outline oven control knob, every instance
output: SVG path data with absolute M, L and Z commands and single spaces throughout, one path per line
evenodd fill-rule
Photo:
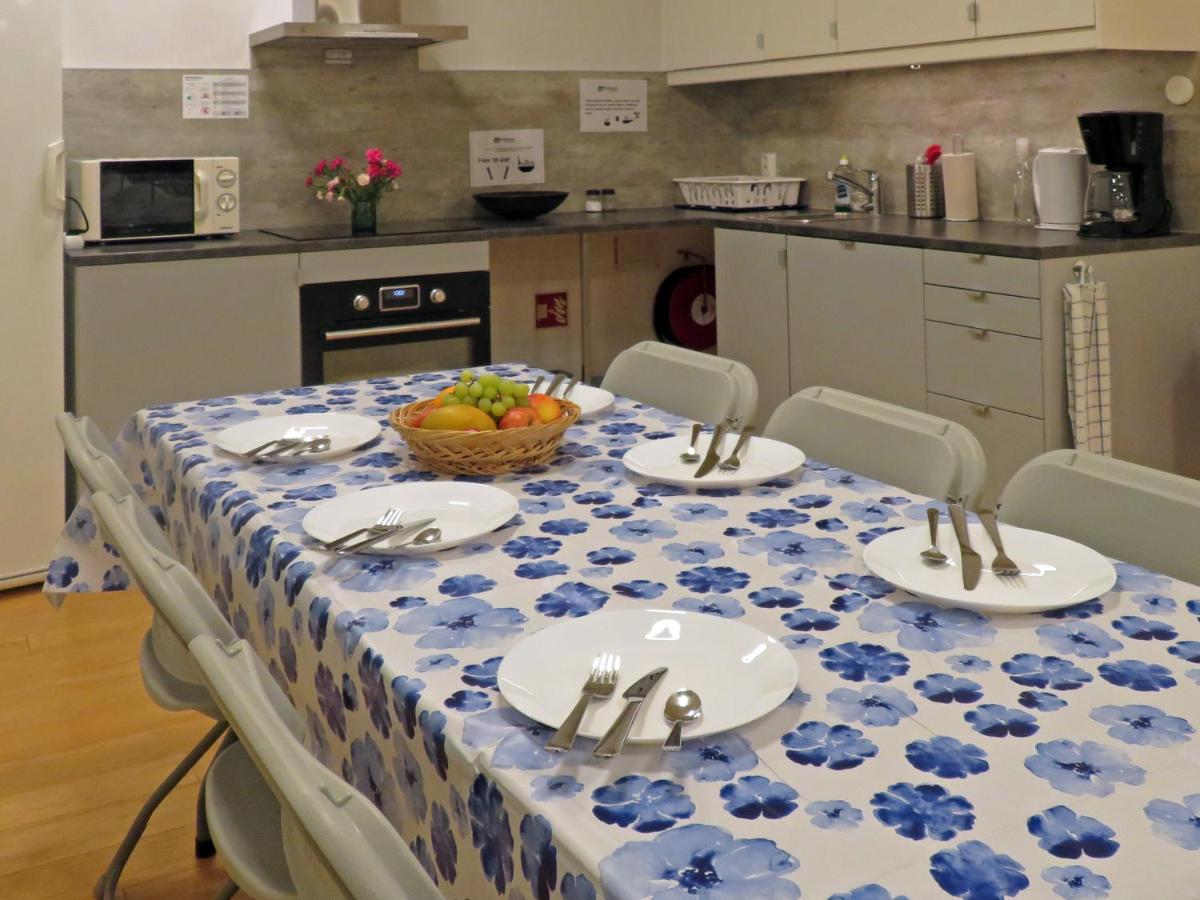
M 218 184 L 224 188 L 229 188 L 236 184 L 238 177 L 237 173 L 230 169 L 221 169 L 218 173 L 216 179 Z
M 229 212 L 237 207 L 237 199 L 233 194 L 225 193 L 219 196 L 217 200 L 217 205 L 220 210 L 224 212 Z
M 429 297 L 432 303 L 437 304 L 443 303 L 448 298 L 444 290 L 440 288 L 435 288 L 431 290 Z
M 365 295 L 360 294 L 355 297 L 353 301 L 353 306 L 356 311 L 366 311 L 370 306 L 370 299 Z

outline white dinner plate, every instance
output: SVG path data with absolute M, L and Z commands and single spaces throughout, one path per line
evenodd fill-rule
M 1055 535 L 999 524 L 1000 532 L 1006 552 L 1023 573 L 1015 578 L 999 578 L 988 567 L 996 551 L 981 524 L 969 525 L 970 545 L 982 555 L 984 566 L 979 584 L 970 592 L 963 588 L 957 543 L 951 524 L 944 522 L 939 527 L 939 548 L 950 557 L 948 564 L 936 565 L 923 561 L 919 554 L 930 545 L 928 527 L 923 525 L 892 532 L 872 541 L 864 550 L 864 563 L 874 575 L 923 598 L 988 613 L 1034 613 L 1067 607 L 1101 596 L 1113 588 L 1117 575 L 1112 563 L 1099 553 L 1083 545 Z
M 680 689 L 690 689 L 700 696 L 704 713 L 700 722 L 684 727 L 684 740 L 738 728 L 773 711 L 791 694 L 797 683 L 797 670 L 791 653 L 774 639 L 749 625 L 712 615 L 675 610 L 639 609 L 601 612 L 555 624 L 524 638 L 507 652 L 498 671 L 498 687 L 506 701 L 526 716 L 557 729 L 579 698 L 594 658 L 605 652 L 620 656 L 618 681 L 612 698 L 591 701 L 578 734 L 600 739 L 626 704 L 620 695 L 641 676 L 661 665 L 669 670 L 649 694 L 628 738 L 637 743 L 662 742 L 670 731 L 662 713 L 667 696 Z
M 518 512 L 518 503 L 515 497 L 495 487 L 467 482 L 436 481 L 407 483 L 367 489 L 327 500 L 312 508 L 303 519 L 302 526 L 308 535 L 322 542 L 332 541 L 356 529 L 374 524 L 386 510 L 395 506 L 403 509 L 403 523 L 434 517 L 434 525 L 442 530 L 442 540 L 416 548 L 404 548 L 403 553 L 424 554 L 445 550 L 486 535 L 509 522 Z M 388 541 L 381 541 L 372 552 L 387 553 L 390 549 Z
M 610 392 L 601 388 L 587 385 L 580 383 L 572 390 L 570 395 L 567 399 L 581 408 L 580 418 L 586 418 L 594 416 L 611 408 L 615 400 L 615 396 Z
M 753 437 L 739 456 L 741 464 L 739 469 L 727 472 L 717 468 L 698 480 L 694 474 L 701 463 L 683 463 L 679 457 L 689 446 L 689 435 L 670 438 L 644 441 L 631 448 L 623 457 L 624 465 L 632 472 L 658 482 L 688 487 L 731 488 L 751 486 L 793 473 L 807 460 L 803 452 L 790 444 L 765 438 Z M 722 459 L 732 452 L 738 436 L 728 433 L 722 443 Z M 703 458 L 711 439 L 710 434 L 701 434 L 697 448 Z
M 262 460 L 266 462 L 293 462 L 298 459 L 315 460 L 335 457 L 359 448 L 369 443 L 379 435 L 381 428 L 376 420 L 364 416 L 342 413 L 313 413 L 294 415 L 277 415 L 251 419 L 225 429 L 215 436 L 213 443 L 218 449 L 242 457 L 252 449 L 272 440 L 286 437 L 309 438 L 329 437 L 331 444 L 330 449 L 322 452 L 306 453 L 295 458 L 286 454 Z

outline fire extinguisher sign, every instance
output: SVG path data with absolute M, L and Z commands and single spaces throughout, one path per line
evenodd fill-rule
M 535 325 L 537 329 L 564 327 L 568 326 L 568 292 L 554 292 L 535 294 Z

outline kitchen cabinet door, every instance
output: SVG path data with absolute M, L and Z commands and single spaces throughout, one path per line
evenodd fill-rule
M 919 45 L 973 39 L 976 35 L 973 7 L 967 0 L 837 0 L 839 49 L 844 52 Z
M 923 263 L 920 249 L 854 242 L 798 237 L 787 237 L 789 326 L 792 393 L 815 384 L 838 388 L 919 410 L 925 409 L 925 328 L 923 308 Z
M 663 54 L 665 69 L 670 70 L 714 66 L 762 60 L 763 0 L 748 0 L 736 3 L 729 0 L 664 0 L 662 8 Z
M 837 0 L 763 0 L 763 31 L 765 38 L 764 59 L 792 58 L 834 53 L 838 52 L 837 27 Z
M 717 229 L 715 235 L 718 355 L 742 362 L 751 368 L 758 383 L 758 425 L 764 425 L 776 407 L 790 396 L 788 321 L 788 284 L 785 235 Z
M 979 37 L 989 37 L 1031 33 L 1078 28 L 1090 28 L 1096 24 L 1095 0 L 1012 0 L 978 0 L 977 32 Z

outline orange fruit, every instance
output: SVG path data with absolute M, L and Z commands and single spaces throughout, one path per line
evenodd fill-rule
M 437 395 L 432 404 L 434 408 L 441 408 L 447 396 L 453 395 L 454 387 L 452 386 L 444 389 Z
M 554 422 L 561 414 L 562 408 L 556 399 L 543 394 L 533 394 L 529 396 L 530 405 L 536 413 L 539 420 L 543 423 Z

